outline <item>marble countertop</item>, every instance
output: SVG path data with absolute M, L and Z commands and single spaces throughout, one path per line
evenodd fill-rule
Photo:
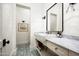
M 64 38 L 48 38 L 46 39 L 57 44 L 61 46 L 71 50 L 75 52 L 79 53 L 79 41 L 77 40 Z
M 79 53 L 79 40 L 72 39 L 64 38 L 57 38 L 55 34 L 47 34 L 43 33 L 45 34 L 41 33 L 37 33 L 34 35 L 39 35 L 43 37 L 47 40 L 51 42 L 55 43 L 61 46 L 71 50 L 75 52 Z

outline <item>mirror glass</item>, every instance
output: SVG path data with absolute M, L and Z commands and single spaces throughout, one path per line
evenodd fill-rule
M 62 33 L 63 29 L 62 26 L 63 28 L 63 18 L 62 13 L 63 15 L 63 9 L 62 11 L 63 7 L 62 9 L 63 4 L 61 3 L 55 3 L 54 5 L 50 6 L 50 7 L 47 11 L 46 13 L 47 17 L 46 21 L 47 19 L 46 23 L 47 27 L 46 26 L 47 31 L 51 32 L 55 32 L 58 31 L 56 32 L 61 31 Z

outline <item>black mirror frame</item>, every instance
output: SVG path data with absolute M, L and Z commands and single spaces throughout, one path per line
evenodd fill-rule
M 56 3 L 54 4 L 49 8 L 46 10 L 46 31 L 48 31 L 48 11 L 58 3 Z M 65 31 L 64 30 L 64 3 L 62 3 L 62 31 L 61 32 Z

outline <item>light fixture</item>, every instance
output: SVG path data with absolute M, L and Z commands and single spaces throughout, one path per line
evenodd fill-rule
M 43 16 L 42 19 L 46 19 L 46 16 Z
M 24 23 L 26 21 L 23 20 L 22 22 Z
M 66 11 L 67 14 L 69 10 L 70 7 L 74 12 L 75 10 L 74 5 L 77 3 L 69 3 L 69 5 Z

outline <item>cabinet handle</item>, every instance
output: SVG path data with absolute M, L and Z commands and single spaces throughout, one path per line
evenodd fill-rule
M 57 48 L 56 46 L 55 50 L 59 49 Z

